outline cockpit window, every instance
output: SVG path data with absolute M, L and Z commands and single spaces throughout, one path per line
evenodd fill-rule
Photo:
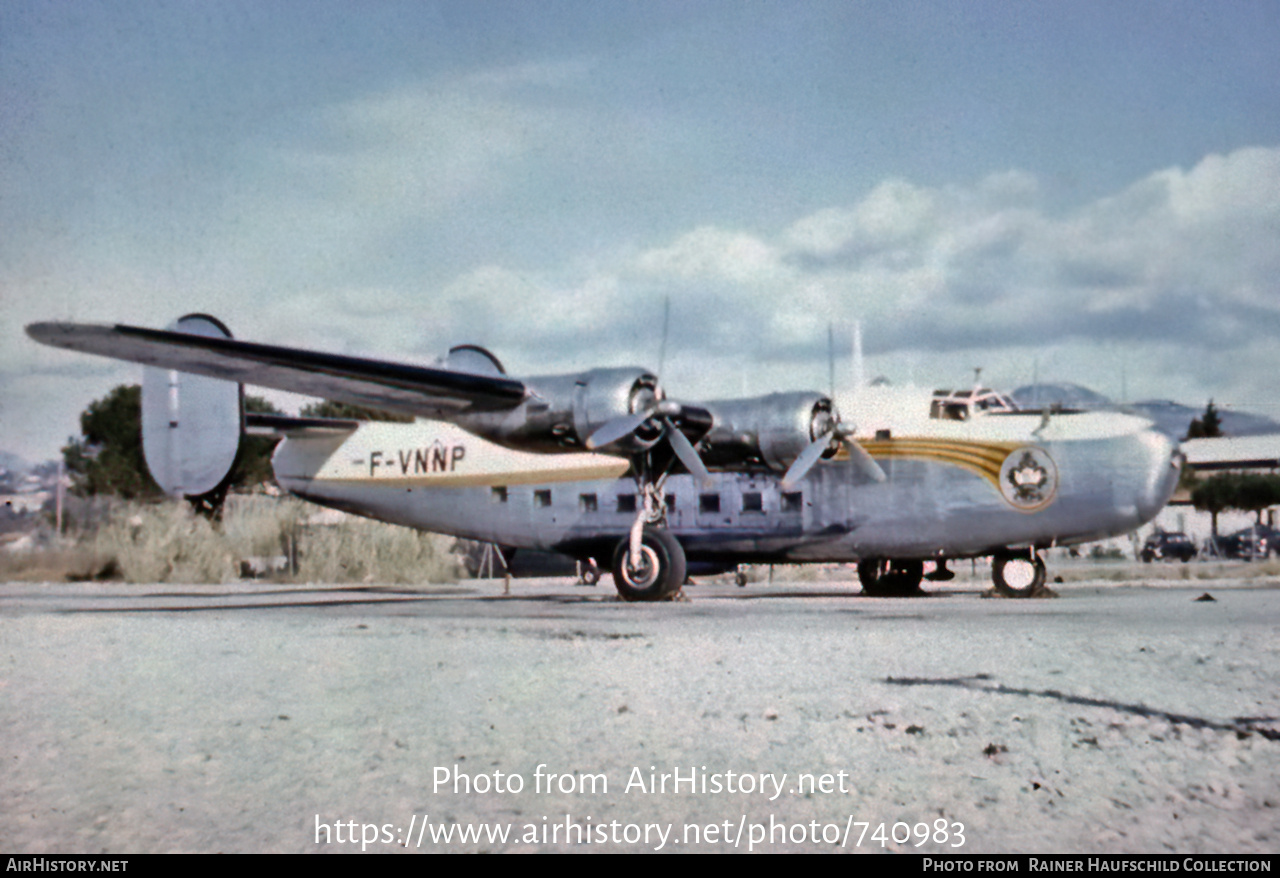
M 989 388 L 978 388 L 964 391 L 936 390 L 931 401 L 930 417 L 934 419 L 964 421 L 977 414 L 988 414 L 1018 411 L 1017 406 L 1010 398 Z
M 930 417 L 934 419 L 965 421 L 968 417 L 968 404 L 963 402 L 951 402 L 944 400 L 934 399 L 931 405 Z

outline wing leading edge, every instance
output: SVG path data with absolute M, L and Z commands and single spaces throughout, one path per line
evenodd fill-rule
M 122 325 L 102 325 L 47 322 L 28 325 L 25 330 L 32 339 L 47 345 L 245 384 L 276 389 L 429 418 L 448 419 L 466 413 L 506 411 L 521 404 L 529 394 L 524 383 L 511 379 L 242 341 Z

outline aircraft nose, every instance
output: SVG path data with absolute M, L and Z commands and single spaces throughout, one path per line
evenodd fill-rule
M 1144 478 L 1137 499 L 1138 509 L 1144 521 L 1154 518 L 1167 504 L 1178 484 L 1185 458 L 1174 441 L 1166 435 L 1155 430 L 1145 430 L 1140 439 L 1144 460 Z

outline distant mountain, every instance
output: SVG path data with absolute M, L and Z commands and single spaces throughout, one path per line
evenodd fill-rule
M 1055 407 L 1086 410 L 1112 408 L 1114 404 L 1109 398 L 1092 390 L 1076 384 L 1066 383 L 1062 384 L 1037 384 L 1020 387 L 1010 394 L 1021 409 L 1038 409 L 1046 407 Z
M 1162 431 L 1179 438 L 1185 436 L 1191 421 L 1203 415 L 1204 408 L 1195 409 L 1169 400 L 1151 400 L 1138 402 L 1124 408 L 1152 419 Z M 1280 423 L 1264 416 L 1246 412 L 1218 409 L 1223 434 L 1227 436 L 1244 436 L 1280 433 Z
M 1201 416 L 1205 409 L 1191 407 L 1169 400 L 1147 400 L 1125 405 L 1116 404 L 1110 398 L 1075 383 L 1027 385 L 1019 388 L 1010 395 L 1021 408 L 1036 409 L 1055 405 L 1068 409 L 1092 410 L 1107 409 L 1129 412 L 1152 420 L 1162 432 L 1179 439 L 1185 436 L 1192 420 Z M 1264 416 L 1246 412 L 1218 409 L 1223 433 L 1228 436 L 1244 436 L 1280 433 L 1280 423 Z
M 30 470 L 31 466 L 28 462 L 14 454 L 0 450 L 0 468 L 14 474 L 19 474 L 24 473 Z

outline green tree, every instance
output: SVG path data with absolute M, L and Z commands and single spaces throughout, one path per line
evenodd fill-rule
M 1256 518 L 1256 523 L 1261 524 L 1263 511 L 1280 503 L 1280 476 L 1259 474 L 1247 474 L 1239 477 L 1236 487 L 1236 494 L 1232 508 L 1254 513 Z
M 71 439 L 62 450 L 67 473 L 71 480 L 71 491 L 80 496 L 113 495 L 129 499 L 161 497 L 163 493 L 146 468 L 143 455 L 141 436 L 141 394 L 139 385 L 114 387 L 104 398 L 92 402 L 80 416 L 81 437 Z
M 1185 439 L 1208 438 L 1217 438 L 1223 435 L 1221 428 L 1221 420 L 1212 400 L 1210 400 L 1203 415 L 1199 418 L 1193 419 L 1189 425 Z
M 1232 473 L 1222 473 L 1210 477 L 1198 483 L 1191 493 L 1191 502 L 1197 510 L 1210 512 L 1212 535 L 1216 538 L 1218 534 L 1218 515 L 1222 512 L 1236 507 L 1238 476 Z
M 406 423 L 414 421 L 411 416 L 386 411 L 347 403 L 325 400 L 303 406 L 299 413 L 301 417 L 327 418 L 368 421 L 384 421 Z
M 128 499 L 155 499 L 164 495 L 147 470 L 143 453 L 141 430 L 141 391 L 139 385 L 120 385 L 101 399 L 93 401 L 80 416 L 81 436 L 70 440 L 63 450 L 64 463 L 72 482 L 72 492 L 80 496 L 113 495 Z M 270 456 L 277 440 L 273 438 L 249 437 L 243 439 L 231 476 L 224 487 L 249 487 L 271 479 Z M 249 396 L 244 399 L 245 410 L 253 412 L 279 413 L 275 407 L 260 397 Z
M 1212 534 L 1218 536 L 1217 517 L 1221 511 L 1236 510 L 1254 513 L 1259 524 L 1264 510 L 1280 504 L 1280 476 L 1269 474 L 1222 473 L 1198 482 L 1191 492 L 1190 499 L 1196 509 L 1209 512 L 1212 517 Z

